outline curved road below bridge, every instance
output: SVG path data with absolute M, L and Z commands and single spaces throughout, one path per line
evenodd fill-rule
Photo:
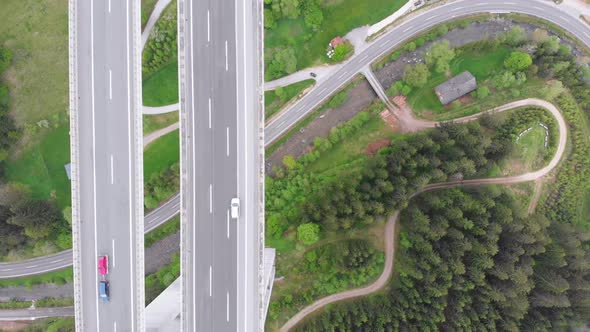
M 17 262 L 4 263 L 0 263 L 0 279 L 4 279 L 21 277 L 45 273 L 65 268 L 71 266 L 73 262 L 73 257 L 72 250 L 67 250 L 54 254 Z M 179 213 L 180 198 L 178 193 L 169 200 L 164 203 L 159 207 L 146 215 L 144 225 L 146 234 L 168 220 L 172 218 Z
M 536 171 L 531 172 L 516 176 L 480 179 L 474 179 L 431 184 L 427 185 L 421 190 L 410 196 L 413 197 L 421 193 L 434 190 L 462 186 L 470 186 L 492 184 L 511 184 L 531 181 L 543 177 L 555 168 L 560 161 L 564 153 L 567 142 L 567 128 L 565 120 L 557 108 L 549 102 L 537 99 L 526 99 L 519 101 L 513 102 L 489 111 L 466 117 L 455 120 L 457 122 L 468 122 L 476 119 L 485 113 L 496 112 L 501 112 L 525 106 L 535 106 L 547 109 L 557 120 L 559 136 L 558 146 L 554 155 L 550 162 L 544 167 Z M 399 217 L 400 211 L 398 210 L 391 216 L 386 225 L 385 238 L 385 259 L 384 270 L 378 279 L 373 283 L 365 287 L 350 290 L 327 296 L 318 300 L 300 311 L 283 325 L 280 330 L 282 332 L 287 332 L 308 316 L 327 305 L 344 300 L 365 296 L 378 291 L 386 286 L 393 272 L 394 254 L 394 237 L 395 223 Z M 428 123 L 424 122 L 424 128 L 434 127 L 438 122 L 432 122 Z

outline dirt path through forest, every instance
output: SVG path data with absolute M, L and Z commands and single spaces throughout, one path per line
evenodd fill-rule
M 557 120 L 559 132 L 559 140 L 555 155 L 547 166 L 535 171 L 516 176 L 481 179 L 464 180 L 430 184 L 412 195 L 412 197 L 424 192 L 461 186 L 472 186 L 488 184 L 511 184 L 536 180 L 546 175 L 556 167 L 564 153 L 567 140 L 567 128 L 565 120 L 558 109 L 552 104 L 543 100 L 530 98 L 510 103 L 475 115 L 454 120 L 454 122 L 464 123 L 478 119 L 482 115 L 488 113 L 496 113 L 527 106 L 535 106 L 547 109 Z M 384 288 L 387 284 L 393 272 L 394 254 L 394 238 L 395 224 L 399 216 L 400 211 L 395 211 L 387 222 L 385 238 L 386 245 L 384 270 L 379 278 L 373 283 L 367 286 L 330 295 L 316 301 L 303 309 L 290 319 L 280 328 L 280 332 L 287 332 L 308 316 L 329 304 L 344 300 L 368 295 Z M 411 122 L 415 131 L 435 127 L 438 122 L 432 122 L 417 120 L 417 122 Z M 410 120 L 414 117 L 410 115 Z

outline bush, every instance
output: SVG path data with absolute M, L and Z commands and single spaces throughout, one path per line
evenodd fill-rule
M 410 94 L 412 90 L 412 88 L 407 84 L 403 81 L 397 81 L 389 87 L 386 92 L 387 95 L 391 97 L 392 96 L 402 95 L 406 96 Z
M 342 105 L 347 101 L 348 97 L 348 91 L 346 90 L 342 90 L 337 93 L 337 94 L 333 96 L 327 104 L 328 107 L 333 109 L 338 107 Z
M 532 65 L 532 60 L 531 56 L 527 53 L 516 51 L 511 53 L 509 57 L 505 60 L 504 64 L 505 68 L 513 72 L 523 71 Z
M 272 59 L 268 65 L 267 71 L 267 80 L 271 80 L 278 77 L 284 76 L 284 74 L 290 74 L 296 71 L 297 65 L 297 58 L 295 54 L 295 51 L 292 47 L 275 50 L 272 54 Z
M 12 52 L 7 48 L 0 46 L 0 74 L 2 74 L 10 64 L 12 57 Z
M 177 29 L 176 2 L 172 2 L 166 9 L 150 33 L 149 38 L 145 46 L 142 56 L 142 72 L 144 79 L 156 72 L 169 63 L 176 60 L 177 56 Z
M 476 95 L 478 99 L 482 99 L 486 98 L 489 94 L 489 88 L 486 86 L 481 86 L 477 88 Z
M 173 196 L 180 188 L 180 172 L 179 163 L 175 163 L 168 168 L 162 171 L 158 174 L 154 174 L 145 185 L 144 190 L 145 197 L 144 200 L 144 204 L 147 209 L 152 209 L 157 207 L 162 202 Z
M 319 236 L 320 228 L 318 224 L 312 223 L 305 223 L 298 226 L 297 231 L 297 237 L 299 241 L 306 245 L 311 245 L 319 240 Z
M 404 81 L 408 83 L 408 85 L 419 88 L 423 86 L 427 83 L 428 79 L 430 73 L 428 68 L 425 64 L 421 63 L 417 63 L 414 65 L 409 65 L 405 67 L 404 76 Z
M 331 62 L 340 62 L 346 59 L 353 54 L 354 50 L 354 48 L 352 44 L 348 41 L 347 41 L 343 44 L 339 45 L 334 49 L 334 53 L 331 59 Z

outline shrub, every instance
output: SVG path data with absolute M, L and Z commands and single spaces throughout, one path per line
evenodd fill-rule
M 337 46 L 334 50 L 334 54 L 331 59 L 332 62 L 340 62 L 348 58 L 354 52 L 354 48 L 352 44 L 348 41 L 344 42 L 346 43 Z
M 298 226 L 297 231 L 297 237 L 299 241 L 306 245 L 311 245 L 319 240 L 319 236 L 320 228 L 318 224 L 312 223 L 305 223 Z
M 531 56 L 527 53 L 517 51 L 511 53 L 509 57 L 504 61 L 504 67 L 513 72 L 516 72 L 525 70 L 532 65 L 532 60 Z

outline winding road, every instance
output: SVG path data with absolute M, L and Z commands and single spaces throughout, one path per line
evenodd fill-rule
M 515 176 L 493 178 L 464 180 L 430 184 L 412 195 L 412 197 L 424 192 L 460 186 L 471 186 L 493 184 L 511 184 L 531 181 L 543 177 L 554 169 L 560 161 L 564 153 L 567 142 L 567 125 L 562 115 L 554 105 L 546 101 L 532 98 L 510 103 L 472 116 L 456 119 L 455 122 L 463 123 L 475 120 L 484 114 L 501 112 L 527 106 L 533 106 L 545 108 L 557 119 L 559 139 L 556 151 L 550 162 L 544 167 L 539 170 Z M 385 262 L 383 272 L 375 282 L 367 286 L 330 295 L 320 299 L 301 310 L 281 327 L 280 332 L 287 332 L 308 316 L 327 305 L 344 300 L 368 295 L 378 291 L 386 286 L 393 272 L 394 254 L 394 236 L 395 224 L 400 214 L 399 210 L 394 212 L 387 222 L 385 234 Z M 424 129 L 434 127 L 438 122 L 424 122 Z

